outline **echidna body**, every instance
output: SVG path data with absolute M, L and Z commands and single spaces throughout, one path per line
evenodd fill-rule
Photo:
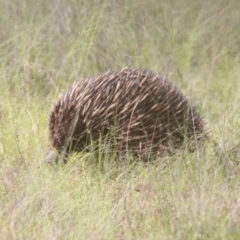
M 197 140 L 203 137 L 204 133 L 204 125 L 201 117 L 182 93 L 173 83 L 160 75 L 147 70 L 126 68 L 118 71 L 109 71 L 87 79 L 82 82 L 76 82 L 58 101 L 51 112 L 49 119 L 49 124 L 50 140 L 53 147 L 61 154 L 65 156 L 72 151 L 81 151 L 85 149 L 91 141 L 95 141 L 105 137 L 110 139 L 110 143 L 119 151 L 123 151 L 127 149 L 140 154 L 144 151 L 158 152 L 161 146 L 166 146 L 170 145 L 176 148 L 180 146 L 188 139 L 188 141 Z

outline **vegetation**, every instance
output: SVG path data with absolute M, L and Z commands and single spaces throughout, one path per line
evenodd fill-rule
M 239 164 L 240 150 L 240 93 L 240 34 L 239 16 L 240 2 L 236 0 L 193 1 L 189 0 L 131 0 L 127 1 L 113 0 L 70 0 L 6 1 L 0 0 L 0 81 L 1 85 L 0 96 L 0 185 L 1 217 L 0 232 L 1 239 L 175 239 L 240 239 L 240 168 Z M 73 82 L 109 69 L 116 69 L 127 66 L 141 67 L 161 72 L 176 83 L 198 106 L 206 121 L 210 137 L 205 146 L 194 153 L 180 151 L 175 155 L 145 164 L 141 161 L 114 161 L 111 154 L 98 155 L 98 160 L 93 153 L 73 155 L 67 165 L 48 166 L 44 161 L 44 153 L 49 144 L 47 126 L 47 119 L 50 109 L 60 93 L 64 92 Z

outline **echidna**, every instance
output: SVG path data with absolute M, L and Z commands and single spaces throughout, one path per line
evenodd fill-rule
M 186 142 L 190 143 L 203 138 L 205 134 L 203 121 L 201 116 L 177 87 L 170 81 L 158 74 L 148 70 L 124 68 L 118 71 L 108 71 L 91 78 L 87 78 L 84 82 L 75 82 L 71 88 L 59 99 L 50 114 L 49 123 L 50 140 L 52 145 L 66 161 L 68 153 L 72 151 L 83 151 L 90 143 L 90 141 L 96 141 L 101 138 L 109 138 L 110 142 L 116 150 L 121 151 L 128 149 L 134 153 L 141 154 L 145 152 L 149 152 L 158 154 L 162 146 L 177 148 L 181 146 Z

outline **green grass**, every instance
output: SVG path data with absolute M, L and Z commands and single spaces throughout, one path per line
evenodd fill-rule
M 46 1 L 15 0 L 7 1 L 1 0 L 0 5 L 0 160 L 0 203 L 0 239 L 175 239 L 240 239 L 240 168 L 239 164 L 240 152 L 240 94 L 240 49 L 239 0 L 219 0 L 207 1 L 175 0 L 165 1 L 151 0 L 109 1 L 60 0 Z M 44 154 L 49 145 L 47 125 L 47 118 L 51 107 L 60 94 L 66 90 L 75 80 L 80 80 L 111 68 L 116 69 L 127 66 L 141 67 L 161 72 L 178 85 L 195 102 L 205 119 L 209 131 L 210 139 L 202 149 L 192 154 L 180 152 L 175 155 L 147 165 L 140 161 L 115 162 L 110 156 L 102 156 L 97 162 L 92 154 L 83 154 L 73 155 L 67 165 L 50 166 L 44 163 Z

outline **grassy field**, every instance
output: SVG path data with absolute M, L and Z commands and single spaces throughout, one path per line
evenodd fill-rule
M 240 10 L 240 0 L 214 0 L 210 1 L 172 0 L 101 0 L 38 0 L 6 1 L 0 0 L 0 159 L 1 163 L 0 170 L 0 239 L 179 239 L 240 239 L 240 107 L 240 26 L 239 22 Z M 95 160 L 93 154 L 81 154 L 73 156 L 68 164 L 53 167 L 44 163 L 44 154 L 49 145 L 48 137 L 47 120 L 50 109 L 60 94 L 70 87 L 73 82 L 109 69 L 117 69 L 125 66 L 142 67 L 162 73 L 177 84 L 197 105 L 206 122 L 210 138 L 202 149 L 191 154 L 180 152 L 175 155 L 147 165 L 140 161 L 117 162 L 106 156 Z

